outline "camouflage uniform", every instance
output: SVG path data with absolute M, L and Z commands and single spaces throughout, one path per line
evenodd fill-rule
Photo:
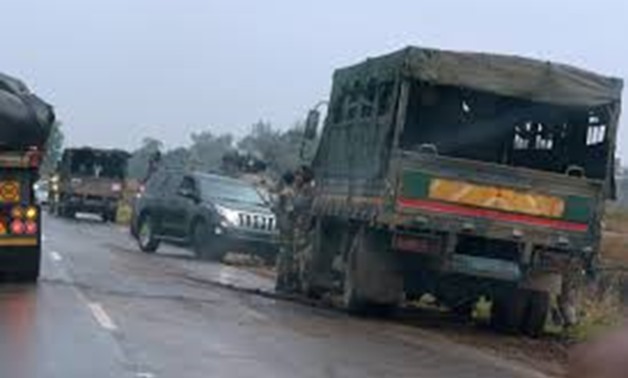
M 293 252 L 296 266 L 300 282 L 307 278 L 302 275 L 309 274 L 312 254 L 312 226 L 311 207 L 313 199 L 313 185 L 310 183 L 304 183 L 299 189 L 295 195 L 294 208 Z
M 277 205 L 275 209 L 277 224 L 279 230 L 280 246 L 277 264 L 278 277 L 276 286 L 276 290 L 287 291 L 295 290 L 296 280 L 294 275 L 295 269 L 295 262 L 293 257 L 294 241 L 294 201 L 295 193 L 294 188 L 290 185 L 283 188 L 279 193 Z

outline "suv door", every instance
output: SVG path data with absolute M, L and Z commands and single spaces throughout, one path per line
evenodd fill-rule
M 139 226 L 139 216 L 142 214 L 149 214 L 155 223 L 156 228 L 155 233 L 159 235 L 163 235 L 163 231 L 162 222 L 167 193 L 166 189 L 170 178 L 167 173 L 158 171 L 150 177 L 150 178 L 146 183 L 142 194 L 135 205 L 134 213 L 136 232 Z
M 188 235 L 189 224 L 192 216 L 195 212 L 197 205 L 198 192 L 195 180 L 192 176 L 179 176 L 173 183 L 172 195 L 168 197 L 167 210 L 165 214 L 167 231 L 169 236 L 179 239 L 185 239 Z

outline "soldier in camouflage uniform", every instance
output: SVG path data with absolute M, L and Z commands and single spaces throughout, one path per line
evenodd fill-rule
M 311 290 L 310 286 L 311 282 L 312 268 L 313 236 L 312 238 L 313 224 L 311 214 L 311 208 L 314 196 L 314 183 L 312 171 L 306 166 L 302 166 L 297 172 L 295 186 L 294 214 L 293 249 L 293 258 L 295 262 L 294 266 L 296 270 L 294 274 L 296 276 L 298 284 L 298 290 L 309 295 Z
M 279 190 L 275 211 L 280 238 L 280 247 L 277 262 L 277 274 L 276 289 L 279 291 L 291 291 L 295 290 L 296 281 L 294 275 L 294 261 L 293 257 L 294 211 L 295 181 L 294 175 L 290 172 L 283 175 Z
M 298 291 L 302 289 L 299 284 L 302 280 L 300 276 L 306 270 L 307 254 L 311 245 L 310 239 L 311 225 L 310 208 L 313 197 L 313 176 L 311 171 L 308 167 L 304 166 L 294 173 L 292 185 L 285 185 L 280 194 L 277 214 L 281 237 L 281 248 L 278 260 L 278 272 L 277 289 L 287 291 Z

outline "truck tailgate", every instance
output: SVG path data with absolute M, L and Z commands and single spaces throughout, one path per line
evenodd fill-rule
M 421 214 L 442 219 L 447 218 L 465 223 L 475 230 L 482 230 L 488 234 L 500 228 L 510 227 L 507 237 L 512 237 L 513 227 L 519 230 L 533 229 L 536 233 L 544 234 L 562 232 L 589 234 L 595 231 L 595 221 L 599 216 L 599 205 L 603 194 L 601 183 L 594 180 L 493 164 L 435 156 L 406 153 L 397 166 L 396 210 L 399 214 L 416 216 Z M 497 232 L 497 237 L 504 237 L 503 233 Z

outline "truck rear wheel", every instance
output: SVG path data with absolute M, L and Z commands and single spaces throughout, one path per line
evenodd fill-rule
M 350 313 L 363 314 L 373 311 L 389 310 L 397 307 L 401 300 L 403 292 L 403 279 L 397 268 L 395 259 L 388 242 L 388 238 L 385 232 L 362 228 L 356 235 L 346 260 L 343 287 L 343 304 Z
M 550 293 L 543 291 L 529 290 L 527 307 L 523 321 L 522 330 L 526 335 L 533 337 L 538 337 L 544 330 L 550 305 Z
M 527 306 L 527 290 L 515 289 L 493 299 L 491 310 L 491 325 L 497 330 L 501 332 L 512 333 L 519 333 L 522 328 Z

